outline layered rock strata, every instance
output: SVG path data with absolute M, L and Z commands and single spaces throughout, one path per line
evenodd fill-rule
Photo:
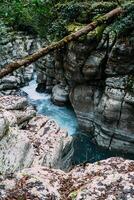
M 44 64 L 39 67 L 40 71 L 44 73 L 45 80 L 51 80 L 52 96 L 53 102 L 63 105 L 63 104 L 67 103 L 67 99 L 69 98 L 78 118 L 79 126 L 87 132 L 93 135 L 95 141 L 99 145 L 109 149 L 127 152 L 130 153 L 134 153 L 134 80 L 134 31 L 127 36 L 122 36 L 115 40 L 115 36 L 111 33 L 109 43 L 106 42 L 104 36 L 99 43 L 91 34 L 87 35 L 83 40 L 82 38 L 78 41 L 72 42 L 63 49 L 52 54 L 45 58 Z M 66 93 L 66 87 L 68 90 Z
M 54 120 L 50 119 L 46 116 L 36 115 L 36 111 L 30 106 L 29 106 L 27 101 L 25 97 L 11 96 L 0 97 L 0 173 L 3 174 L 13 173 L 22 169 L 29 167 L 33 167 L 37 165 L 52 167 L 54 168 L 67 169 L 70 167 L 70 158 L 74 150 L 71 147 L 72 137 L 68 135 L 66 131 L 62 130 Z
M 42 91 L 52 92 L 52 100 L 55 104 L 64 105 L 70 100 L 78 119 L 79 126 L 94 137 L 94 141 L 101 146 L 109 149 L 127 152 L 130 153 L 134 153 L 134 93 L 134 33 L 134 31 L 127 36 L 122 36 L 115 41 L 114 35 L 110 35 L 110 40 L 108 45 L 104 37 L 100 42 L 90 33 L 86 37 L 71 43 L 62 49 L 48 55 L 41 59 L 36 63 L 37 81 L 41 87 Z M 8 46 L 10 42 L 9 41 L 2 44 L 2 51 L 1 61 L 2 65 L 11 61 L 11 58 L 18 58 L 23 56 L 23 52 L 26 55 L 32 52 L 35 47 L 39 47 L 42 42 L 26 36 L 19 35 L 21 36 L 15 36 L 15 41 L 11 43 L 11 50 Z M 18 72 L 10 76 L 7 76 L 0 81 L 0 95 L 16 94 L 16 88 L 20 87 L 24 82 L 32 77 L 33 67 L 30 66 L 30 73 L 27 67 L 23 74 L 23 68 Z M 26 79 L 21 81 L 20 77 Z M 9 54 L 8 49 L 13 53 Z M 15 50 L 16 54 L 12 55 Z
M 134 96 L 134 75 L 133 77 L 134 69 L 134 58 L 133 60 L 134 52 L 134 47 L 131 42 L 132 36 L 130 38 L 126 38 L 127 42 L 122 39 L 116 42 L 108 59 L 103 76 L 105 80 L 99 79 L 95 80 L 98 76 L 96 73 L 95 79 L 92 75 L 93 73 L 92 71 L 93 55 L 90 56 L 89 63 L 89 67 L 87 75 L 92 78 L 89 78 L 90 83 L 81 83 L 73 88 L 70 94 L 70 98 L 73 106 L 78 118 L 80 126 L 93 134 L 95 139 L 100 146 L 106 147 L 111 149 L 120 150 L 126 152 L 134 153 Z M 98 69 L 99 63 L 95 64 L 98 57 L 94 57 L 94 66 Z M 91 67 L 91 74 L 89 73 Z
M 31 35 L 27 35 L 26 33 L 22 32 L 16 32 L 10 28 L 5 26 L 1 21 L 0 24 L 0 35 L 1 39 L 0 44 L 0 68 L 16 59 L 19 59 L 26 56 L 30 54 L 34 51 L 39 48 L 42 42 L 40 41 L 42 40 L 37 37 L 35 37 Z M 28 68 L 23 68 L 23 67 L 17 70 L 16 71 L 0 80 L 0 95 L 9 94 L 15 94 L 17 89 L 18 89 L 23 85 L 27 84 L 32 78 L 34 68 L 36 64 L 32 64 L 27 67 Z

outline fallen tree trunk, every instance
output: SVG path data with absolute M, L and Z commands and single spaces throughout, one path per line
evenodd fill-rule
M 61 40 L 57 42 L 53 43 L 47 47 L 41 48 L 31 55 L 28 56 L 19 60 L 17 60 L 11 63 L 6 65 L 5 67 L 0 70 L 0 78 L 1 78 L 7 75 L 17 69 L 21 67 L 21 66 L 25 66 L 25 67 L 34 62 L 45 55 L 54 50 L 62 47 L 66 44 L 70 42 L 79 38 L 79 37 L 88 33 L 91 31 L 92 31 L 98 26 L 106 23 L 110 20 L 120 15 L 123 11 L 121 7 L 120 7 L 111 11 L 98 19 L 87 25 L 78 31 L 69 35 L 65 37 Z

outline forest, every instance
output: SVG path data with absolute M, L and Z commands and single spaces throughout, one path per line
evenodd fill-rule
M 0 0 L 0 200 L 134 200 L 134 0 Z
M 60 39 L 71 31 L 74 31 L 80 28 L 84 25 L 105 14 L 115 8 L 121 6 L 124 10 L 124 14 L 121 18 L 116 20 L 112 26 L 112 30 L 113 29 L 118 32 L 126 32 L 125 30 L 129 28 L 133 28 L 133 24 L 134 16 L 133 12 L 134 8 L 134 0 L 106 0 L 102 1 L 98 0 L 83 0 L 85 1 L 77 0 L 78 1 L 72 0 L 4 0 L 6 1 L 1 0 L 0 5 L 0 11 L 1 15 L 0 18 L 7 24 L 15 29 L 26 31 L 33 34 L 38 34 L 42 37 L 46 37 L 47 39 L 54 40 Z

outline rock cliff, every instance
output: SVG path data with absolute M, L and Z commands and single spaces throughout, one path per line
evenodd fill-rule
M 133 125 L 134 117 L 134 58 L 133 60 L 134 52 L 134 32 L 133 32 L 126 36 L 122 36 L 115 40 L 115 35 L 111 33 L 109 43 L 107 43 L 105 35 L 99 41 L 94 34 L 88 34 L 87 37 L 82 38 L 78 41 L 72 42 L 64 48 L 49 55 L 40 60 L 35 64 L 24 69 L 20 69 L 12 74 L 0 80 L 1 81 L 0 88 L 0 95 L 9 94 L 16 94 L 16 89 L 25 84 L 32 78 L 33 71 L 36 67 L 37 81 L 39 85 L 38 89 L 43 91 L 52 92 L 52 101 L 58 105 L 62 105 L 66 104 L 70 101 L 78 118 L 79 126 L 93 136 L 97 144 L 106 148 L 132 153 L 134 153 L 134 123 Z M 7 33 L 7 38 L 3 33 L 3 37 L 1 47 L 1 58 L 0 62 L 2 66 L 6 63 L 10 62 L 12 58 L 18 58 L 28 54 L 41 45 L 42 41 L 40 39 L 18 33 L 15 33 L 11 30 L 8 31 L 5 27 L 1 29 Z
M 12 28 L 8 27 L 1 21 L 0 22 L 0 35 L 1 39 L 0 44 L 0 68 L 17 58 L 18 59 L 24 56 L 26 56 L 32 53 L 36 49 L 40 47 L 41 43 L 41 39 L 32 35 L 29 35 L 23 32 L 18 31 L 18 32 L 13 30 Z M 30 64 L 27 68 L 23 68 L 19 69 L 16 71 L 0 80 L 0 95 L 9 94 L 15 94 L 17 89 L 18 89 L 22 86 L 28 83 L 32 78 L 33 73 L 35 64 Z
M 78 41 L 72 42 L 63 49 L 54 53 L 44 58 L 44 62 L 37 69 L 38 78 L 44 84 L 46 88 L 52 89 L 52 96 L 53 102 L 59 105 L 67 103 L 69 98 L 71 103 L 78 118 L 79 126 L 93 136 L 97 144 L 109 149 L 127 152 L 134 153 L 134 99 L 134 32 L 132 32 L 128 35 L 123 35 L 118 38 L 111 32 L 109 42 L 107 44 L 106 39 L 103 35 L 102 39 L 98 41 L 92 34 L 86 35 L 88 37 L 82 38 Z M 44 74 L 42 79 L 40 78 L 42 73 Z
M 36 70 L 37 77 L 37 81 L 39 85 L 38 90 L 52 92 L 52 101 L 61 106 L 66 104 L 70 101 L 78 118 L 79 126 L 92 136 L 94 142 L 105 148 L 134 154 L 134 52 L 134 31 L 118 36 L 114 33 L 107 30 L 105 26 L 97 28 L 94 32 L 73 42 L 61 49 L 54 52 L 26 68 L 22 68 L 0 80 L 0 200 L 64 200 L 134 200 L 134 161 L 120 158 L 111 158 L 91 164 L 84 163 L 71 169 L 71 160 L 74 150 L 72 146 L 72 137 L 56 123 L 53 119 L 49 119 L 47 116 L 37 115 L 35 108 L 29 105 L 26 97 L 15 96 L 16 92 L 22 85 L 26 84 L 32 79 L 33 71 Z M 42 39 L 9 29 L 2 24 L 0 24 L 1 29 L 0 34 L 1 38 L 0 45 L 0 68 L 13 60 L 30 54 L 43 43 Z M 78 15 L 73 17 L 73 21 L 77 21 L 76 17 L 79 18 L 78 22 L 82 23 L 86 23 L 94 18 L 98 14 L 98 10 L 105 13 L 101 7 L 101 3 L 97 1 L 97 7 L 89 5 L 92 12 L 87 13 L 81 2 L 73 6 L 73 2 L 58 6 L 63 18 L 69 13 L 68 17 L 78 11 Z M 78 27 L 73 27 L 71 19 L 68 22 L 67 33 Z M 105 2 L 107 8 L 110 9 L 109 2 Z M 58 15 L 58 20 L 62 16 Z M 76 23 L 78 25 L 82 26 L 82 24 Z
M 100 146 L 132 153 L 134 153 L 134 122 L 133 124 L 134 116 L 134 84 L 133 80 L 134 68 L 134 47 L 131 41 L 134 35 L 132 34 L 130 37 L 119 39 L 115 44 L 110 53 L 108 58 L 107 63 L 103 63 L 103 58 L 97 51 L 91 54 L 85 64 L 83 68 L 83 72 L 84 76 L 90 82 L 81 83 L 73 87 L 70 93 L 70 98 L 73 106 L 78 118 L 80 126 L 81 126 L 88 131 L 93 134 L 96 141 Z

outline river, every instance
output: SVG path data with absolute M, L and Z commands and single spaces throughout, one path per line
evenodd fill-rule
M 91 141 L 88 134 L 83 131 L 79 129 L 77 119 L 72 107 L 70 106 L 64 106 L 62 107 L 54 105 L 51 100 L 51 95 L 47 93 L 39 93 L 36 91 L 37 85 L 36 80 L 36 76 L 32 81 L 30 81 L 28 86 L 23 87 L 22 90 L 24 92 L 28 95 L 28 99 L 30 103 L 36 107 L 37 113 L 41 114 L 46 115 L 55 120 L 60 126 L 61 127 L 67 130 L 69 134 L 73 136 L 73 142 L 74 154 L 72 160 L 72 161 L 74 165 L 85 162 L 93 162 L 108 158 L 109 157 L 115 156 L 130 157 L 131 159 L 131 156 L 121 155 L 123 154 L 117 154 L 116 152 L 112 152 L 108 150 L 105 150 L 99 147 L 92 142 Z
M 55 120 L 60 126 L 61 127 L 67 130 L 70 135 L 71 135 L 75 134 L 77 127 L 78 129 L 78 124 L 76 116 L 73 110 L 70 106 L 65 106 L 61 107 L 54 105 L 51 101 L 51 95 L 47 93 L 39 93 L 36 91 L 37 85 L 36 81 L 36 77 L 34 77 L 34 80 L 30 81 L 28 86 L 23 87 L 22 90 L 24 92 L 28 95 L 28 98 L 31 104 L 35 105 L 38 113 L 41 114 L 46 115 Z

